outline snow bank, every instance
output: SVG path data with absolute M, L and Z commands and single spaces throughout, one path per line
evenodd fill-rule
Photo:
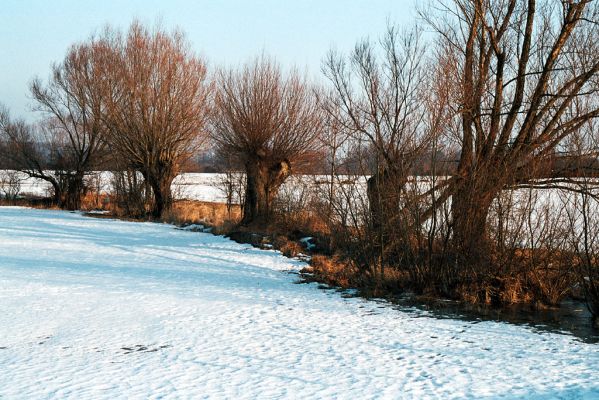
M 168 225 L 88 218 L 72 213 L 0 207 L 0 399 L 71 398 L 75 399 L 218 398 L 337 398 L 341 399 L 400 398 L 599 398 L 599 347 L 565 335 L 535 332 L 525 327 L 493 322 L 475 323 L 449 319 L 435 319 L 420 311 L 400 311 L 385 305 L 320 290 L 313 284 L 294 284 L 301 262 L 286 259 L 274 251 L 259 250 L 212 235 L 175 229 Z

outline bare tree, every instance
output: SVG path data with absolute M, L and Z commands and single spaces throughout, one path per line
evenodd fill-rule
M 454 81 L 459 83 L 459 98 L 454 106 L 460 122 L 458 139 L 461 150 L 457 173 L 448 182 L 440 200 L 452 199 L 453 238 L 457 251 L 467 263 L 485 265 L 488 254 L 487 218 L 491 204 L 503 190 L 520 186 L 552 187 L 564 181 L 565 170 L 558 176 L 550 171 L 541 182 L 533 172 L 544 170 L 538 165 L 549 165 L 556 152 L 564 149 L 567 138 L 589 120 L 599 116 L 598 78 L 599 74 L 599 3 L 589 0 L 571 1 L 523 0 L 436 0 L 434 4 L 439 13 L 428 11 L 422 14 L 441 37 L 442 51 L 455 57 Z
M 263 56 L 237 70 L 220 71 L 217 78 L 214 117 L 212 121 L 212 137 L 221 152 L 236 157 L 245 168 L 247 183 L 242 224 L 248 224 L 256 221 L 263 222 L 268 220 L 271 212 L 271 206 L 279 188 L 292 171 L 316 146 L 321 124 L 321 116 L 316 97 L 307 82 L 294 71 L 285 77 L 277 64 Z
M 427 99 L 431 97 L 434 70 L 429 63 L 420 32 L 416 29 L 400 34 L 395 27 L 390 26 L 380 42 L 380 47 L 367 40 L 358 43 L 347 59 L 331 51 L 325 61 L 324 71 L 332 86 L 328 100 L 324 103 L 330 121 L 354 143 L 353 148 L 368 148 L 368 181 L 367 188 L 372 232 L 377 238 L 381 277 L 384 273 L 383 267 L 391 252 L 398 252 L 398 246 L 402 246 L 404 251 L 408 250 L 410 239 L 407 231 L 420 229 L 418 222 L 407 212 L 410 205 L 418 205 L 419 200 L 414 201 L 414 185 L 409 184 L 416 165 L 431 148 L 433 138 L 437 136 L 442 128 L 443 113 L 431 113 Z
M 570 185 L 578 190 L 574 193 L 562 191 L 561 197 L 560 214 L 566 215 L 569 223 L 569 246 L 566 250 L 574 253 L 574 259 L 570 266 L 578 276 L 578 288 L 585 299 L 588 308 L 592 315 L 594 326 L 599 328 L 599 193 L 599 187 L 596 174 L 596 169 L 582 169 L 580 176 L 576 180 L 575 185 Z M 599 119 L 591 120 L 569 140 L 574 148 L 596 148 L 599 144 Z M 589 165 L 583 161 L 585 167 Z
M 107 126 L 107 137 L 111 150 L 119 154 L 119 158 L 128 162 L 127 168 L 140 172 L 151 188 L 153 194 L 152 217 L 159 218 L 172 204 L 171 184 L 183 164 L 203 142 L 206 117 L 208 113 L 208 97 L 210 87 L 206 80 L 206 67 L 204 61 L 191 52 L 182 32 L 168 32 L 159 28 L 151 30 L 134 21 L 125 36 L 115 31 L 107 30 L 103 38 L 110 48 L 111 53 L 105 65 L 106 82 L 110 93 L 103 119 Z
M 343 155 L 344 147 L 349 137 L 337 126 L 336 119 L 331 117 L 325 112 L 323 123 L 323 128 L 319 139 L 322 143 L 323 155 L 323 166 L 327 176 L 325 200 L 326 210 L 319 210 L 324 212 L 327 222 L 333 218 L 333 211 L 336 195 L 336 179 L 339 173 L 340 159 Z M 318 187 L 322 185 L 322 178 L 317 175 L 314 180 L 314 184 Z
M 243 209 L 245 190 L 245 176 L 241 171 L 243 167 L 235 164 L 235 158 L 225 154 L 221 154 L 218 158 L 217 162 L 222 171 L 218 174 L 215 182 L 213 183 L 225 197 L 226 206 L 229 220 L 231 218 L 233 207 L 239 206 L 242 211 Z
M 570 232 L 571 246 L 576 256 L 575 269 L 578 275 L 578 280 L 579 286 L 582 290 L 587 306 L 592 316 L 594 326 L 599 328 L 599 266 L 597 262 L 599 258 L 599 203 L 596 196 L 589 195 L 590 192 L 584 192 L 579 195 L 571 196 L 573 198 L 570 202 L 565 204 L 570 223 Z M 585 179 L 583 185 L 590 183 Z
M 30 177 L 43 180 L 51 185 L 55 203 L 61 207 L 65 206 L 66 181 L 61 178 L 61 171 L 65 170 L 64 160 L 61 156 L 61 149 L 64 148 L 64 143 L 60 141 L 61 137 L 53 134 L 50 127 L 44 123 L 31 124 L 21 119 L 12 119 L 6 108 L 0 108 L 0 124 L 1 152 L 3 157 L 8 160 L 11 167 L 26 174 Z
M 10 203 L 14 203 L 18 198 L 21 191 L 21 185 L 24 180 L 24 176 L 19 172 L 21 171 L 11 170 L 0 171 L 0 191 L 2 194 L 4 199 Z
M 104 131 L 100 113 L 103 111 L 104 101 L 103 96 L 105 92 L 98 88 L 98 83 L 103 80 L 101 64 L 103 53 L 102 48 L 96 45 L 93 40 L 72 46 L 61 63 L 53 65 L 51 76 L 46 85 L 38 78 L 34 79 L 31 85 L 31 93 L 36 103 L 36 110 L 47 114 L 48 132 L 52 135 L 51 142 L 60 143 L 54 150 L 59 152 L 58 157 L 65 168 L 56 171 L 57 177 L 65 182 L 64 197 L 61 202 L 64 207 L 71 210 L 80 208 L 81 198 L 85 191 L 84 177 L 105 153 Z
M 140 175 L 138 171 L 128 170 L 125 166 L 116 170 L 111 173 L 111 181 L 114 211 L 117 213 L 122 213 L 129 217 L 140 218 L 145 216 L 147 211 L 146 209 L 148 192 L 147 184 Z

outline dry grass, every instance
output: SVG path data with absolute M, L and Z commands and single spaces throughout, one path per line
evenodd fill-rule
M 42 198 L 22 198 L 18 199 L 9 201 L 4 199 L 0 199 L 0 206 L 14 206 L 27 207 L 39 209 L 55 209 L 53 210 L 59 209 L 50 199 Z
M 307 211 L 301 211 L 296 213 L 276 215 L 272 224 L 270 224 L 270 228 L 284 233 L 287 232 L 301 231 L 307 235 L 314 236 L 325 236 L 330 235 L 330 229 L 325 220 L 315 213 Z
M 310 267 L 304 271 L 312 274 L 315 281 L 326 283 L 330 285 L 345 288 L 353 287 L 358 273 L 357 269 L 349 262 L 343 260 L 337 256 L 332 257 L 319 255 L 315 255 L 311 258 Z
M 178 225 L 197 223 L 212 226 L 221 231 L 226 231 L 228 227 L 232 226 L 240 221 L 241 217 L 241 211 L 239 207 L 234 207 L 229 211 L 225 203 L 216 203 L 199 201 L 185 200 L 174 202 L 171 210 L 166 213 L 163 218 L 164 221 Z
M 523 285 L 527 290 L 527 295 L 535 299 L 540 302 L 550 306 L 556 306 L 569 294 L 576 280 L 573 265 L 576 263 L 574 253 L 555 250 L 539 249 L 525 249 L 516 251 L 515 261 L 522 272 L 522 277 Z
M 533 298 L 521 277 L 517 276 L 503 276 L 501 277 L 494 277 L 487 280 L 465 282 L 457 285 L 454 289 L 452 297 L 465 303 L 474 304 L 482 304 L 496 306 L 519 304 L 524 304 L 532 302 Z
M 296 241 L 289 240 L 286 236 L 281 236 L 279 235 L 274 238 L 273 242 L 273 246 L 275 249 L 280 250 L 283 255 L 287 257 L 296 257 L 305 251 L 304 250 L 303 247 Z
M 102 210 L 110 210 L 111 205 L 113 204 L 113 200 L 111 196 L 103 193 L 99 194 L 95 192 L 88 192 L 82 197 L 81 204 L 81 208 L 83 211 Z
M 338 255 L 331 256 L 319 255 L 315 255 L 311 257 L 310 266 L 302 271 L 311 274 L 311 280 L 346 289 L 351 288 L 358 289 L 363 296 L 368 297 L 380 297 L 391 298 L 398 294 L 400 288 L 406 288 L 407 273 L 391 268 L 385 269 L 383 278 L 378 274 L 375 279 L 372 273 L 362 270 L 353 262 Z
M 232 229 L 241 219 L 241 211 L 239 206 L 235 206 L 228 210 L 226 204 L 189 200 L 181 200 L 174 203 L 171 210 L 163 217 L 163 221 L 177 225 L 182 225 L 198 223 L 213 227 L 222 232 L 226 232 Z M 89 192 L 82 198 L 81 207 L 81 211 L 89 211 L 98 210 L 109 211 L 111 217 L 130 219 L 116 206 L 113 195 L 103 194 L 98 194 L 94 192 Z M 0 206 L 19 206 L 46 209 L 59 209 L 50 198 L 39 198 L 31 197 L 9 201 L 0 198 Z

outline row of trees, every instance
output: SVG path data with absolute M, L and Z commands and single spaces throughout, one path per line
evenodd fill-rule
M 98 36 L 71 47 L 62 63 L 53 65 L 49 81 L 33 80 L 30 90 L 37 109 L 46 116 L 41 122 L 33 125 L 21 120 L 12 120 L 5 109 L 0 113 L 3 153 L 13 167 L 52 184 L 57 204 L 68 209 L 78 209 L 85 191 L 84 176 L 91 171 L 109 166 L 119 173 L 140 174 L 152 196 L 150 215 L 159 219 L 172 203 L 171 185 L 186 160 L 200 149 L 210 137 L 220 153 L 245 169 L 248 179 L 244 217 L 245 223 L 265 219 L 278 187 L 291 173 L 292 164 L 311 152 L 321 126 L 321 113 L 313 88 L 294 70 L 285 76 L 275 62 L 263 56 L 237 70 L 219 71 L 213 79 L 208 79 L 205 62 L 190 51 L 189 46 L 180 32 L 170 32 L 160 29 L 151 30 L 135 22 L 125 34 L 109 28 Z
M 268 221 L 280 186 L 294 170 L 315 159 L 326 159 L 330 175 L 326 220 L 352 244 L 358 232 L 365 230 L 368 245 L 358 262 L 385 277 L 385 268 L 405 267 L 418 279 L 432 280 L 423 270 L 445 277 L 436 289 L 445 293 L 466 282 L 492 282 L 498 276 L 497 249 L 506 247 L 504 239 L 493 234 L 496 206 L 506 194 L 524 188 L 532 190 L 554 188 L 581 192 L 594 198 L 593 188 L 576 178 L 596 174 L 596 122 L 599 115 L 599 5 L 591 0 L 434 0 L 421 16 L 429 28 L 425 36 L 419 28 L 401 32 L 392 26 L 378 43 L 362 40 L 348 56 L 331 51 L 322 64 L 328 85 L 317 88 L 295 71 L 284 74 L 276 63 L 263 56 L 237 69 L 219 70 L 209 79 L 204 61 L 191 52 L 181 33 L 148 29 L 135 22 L 126 34 L 110 29 L 70 49 L 64 61 L 55 66 L 47 84 L 35 79 L 30 88 L 38 109 L 48 117 L 35 126 L 9 118 L 5 111 L 0 119 L 5 157 L 11 157 L 17 168 L 52 183 L 58 203 L 67 208 L 77 208 L 84 189 L 82 177 L 89 171 L 107 164 L 130 177 L 141 175 L 143 183 L 131 185 L 152 195 L 150 215 L 158 219 L 172 204 L 170 186 L 185 159 L 209 142 L 232 167 L 246 172 L 243 224 Z M 366 198 L 358 201 L 341 182 L 340 174 L 358 168 L 367 176 Z M 428 179 L 414 180 L 414 171 L 422 171 L 425 162 Z
M 527 295 L 535 291 L 534 300 L 552 304 L 562 297 L 548 293 L 566 293 L 563 286 L 557 291 L 564 272 L 551 270 L 550 254 L 568 259 L 569 278 L 584 257 L 591 266 L 581 273 L 580 285 L 596 293 L 596 283 L 592 286 L 595 255 L 574 256 L 573 245 L 588 231 L 572 221 L 583 219 L 581 207 L 562 233 L 538 216 L 538 202 L 521 203 L 524 213 L 514 213 L 514 199 L 523 196 L 523 190 L 555 189 L 583 195 L 590 202 L 597 198 L 596 188 L 587 177 L 597 177 L 597 121 L 599 114 L 599 5 L 594 1 L 474 0 L 434 1 L 421 16 L 432 31 L 427 42 L 418 30 L 399 33 L 392 27 L 378 44 L 363 40 L 347 58 L 331 52 L 325 60 L 324 71 L 331 84 L 323 104 L 328 118 L 327 144 L 333 172 L 345 153 L 364 154 L 364 171 L 368 177 L 366 200 L 346 185 L 338 185 L 341 199 L 331 208 L 341 210 L 339 218 L 355 220 L 339 237 L 351 237 L 362 231 L 361 247 L 352 239 L 344 246 L 367 271 L 384 279 L 386 266 L 406 274 L 413 285 L 446 295 L 461 296 L 465 290 L 474 301 L 496 301 L 512 278 Z M 413 179 L 417 164 L 428 158 L 430 167 L 428 179 Z M 356 215 L 354 210 L 362 202 L 367 203 L 367 213 Z M 533 235 L 517 234 L 528 226 Z M 551 232 L 540 245 L 539 236 Z M 451 163 L 457 164 L 456 170 L 446 168 Z M 505 200 L 512 201 L 507 214 Z M 543 277 L 535 273 L 543 265 Z M 506 236 L 506 226 L 515 234 Z
M 46 117 L 39 123 L 32 125 L 19 120 L 12 121 L 4 110 L 1 124 L 5 157 L 9 157 L 16 168 L 52 184 L 57 202 L 62 208 L 75 209 L 80 207 L 81 197 L 85 191 L 84 176 L 94 169 L 102 168 L 108 162 L 120 171 L 133 171 L 142 175 L 151 191 L 153 199 L 150 214 L 157 219 L 171 204 L 170 186 L 181 164 L 202 143 L 211 86 L 207 79 L 205 63 L 191 52 L 187 43 L 180 32 L 169 33 L 159 28 L 153 31 L 135 22 L 126 34 L 110 29 L 86 42 L 72 46 L 62 63 L 52 66 L 52 73 L 48 82 L 33 79 L 30 90 L 36 106 Z

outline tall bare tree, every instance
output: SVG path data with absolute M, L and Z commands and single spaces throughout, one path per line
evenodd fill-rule
M 548 165 L 557 152 L 565 150 L 568 138 L 590 119 L 599 117 L 599 3 L 591 0 L 565 1 L 537 0 L 435 0 L 433 5 L 440 13 L 427 11 L 424 16 L 439 34 L 444 52 L 455 55 L 454 79 L 459 85 L 459 99 L 454 106 L 460 120 L 459 143 L 461 149 L 457 174 L 449 180 L 442 199 L 452 198 L 453 237 L 458 251 L 471 262 L 484 264 L 488 254 L 487 219 L 490 206 L 501 191 L 521 185 L 550 187 L 565 179 L 550 175 L 539 181 L 539 165 Z
M 61 203 L 67 209 L 79 209 L 81 202 L 81 197 L 84 192 L 84 175 L 105 156 L 104 127 L 101 120 L 101 114 L 104 110 L 104 91 L 97 86 L 103 80 L 101 64 L 105 53 L 92 39 L 88 42 L 73 45 L 62 62 L 52 66 L 52 74 L 46 85 L 38 78 L 34 79 L 31 85 L 31 94 L 36 103 L 36 109 L 46 114 L 48 128 L 47 132 L 54 136 L 48 141 L 55 144 L 61 143 L 53 150 L 60 153 L 58 157 L 63 165 L 63 169 L 57 170 L 58 178 L 65 182 L 65 189 Z
M 112 50 L 105 66 L 106 82 L 110 93 L 103 119 L 107 126 L 107 139 L 112 150 L 118 154 L 121 160 L 126 160 L 130 169 L 139 171 L 150 186 L 153 193 L 152 217 L 159 218 L 172 204 L 171 184 L 183 164 L 203 142 L 205 121 L 208 114 L 210 86 L 206 79 L 206 67 L 204 61 L 192 52 L 182 33 L 178 32 L 168 32 L 160 28 L 151 30 L 134 21 L 125 35 L 109 30 L 105 33 L 104 40 Z
M 405 233 L 418 225 L 406 210 L 420 201 L 414 201 L 413 185 L 408 185 L 417 164 L 422 162 L 422 157 L 432 149 L 433 140 L 443 128 L 445 102 L 433 104 L 440 110 L 430 108 L 433 103 L 429 102 L 436 72 L 429 61 L 420 32 L 416 29 L 401 34 L 395 27 L 390 26 L 378 45 L 369 40 L 359 42 L 347 59 L 332 51 L 325 60 L 324 71 L 332 86 L 331 92 L 324 104 L 330 120 L 357 148 L 368 147 L 371 158 L 368 168 L 368 198 L 370 210 L 370 224 L 377 239 L 380 252 L 379 262 L 383 268 L 388 251 L 397 251 L 398 242 L 406 244 L 409 240 Z
M 62 172 L 71 167 L 62 155 L 66 144 L 63 136 L 56 135 L 48 125 L 43 122 L 35 124 L 29 123 L 22 119 L 13 119 L 6 108 L 0 106 L 0 155 L 4 158 L 4 162 L 12 169 L 20 171 L 31 177 L 45 181 L 51 185 L 54 198 L 54 203 L 60 207 L 66 207 L 65 201 L 68 183 L 63 177 Z
M 261 57 L 237 70 L 220 71 L 217 78 L 214 116 L 212 120 L 212 138 L 222 152 L 236 157 L 245 168 L 247 182 L 244 209 L 243 223 L 268 220 L 271 210 L 272 202 L 280 186 L 291 173 L 293 168 L 315 149 L 321 124 L 321 115 L 316 96 L 306 81 L 295 71 L 286 76 L 274 61 Z

